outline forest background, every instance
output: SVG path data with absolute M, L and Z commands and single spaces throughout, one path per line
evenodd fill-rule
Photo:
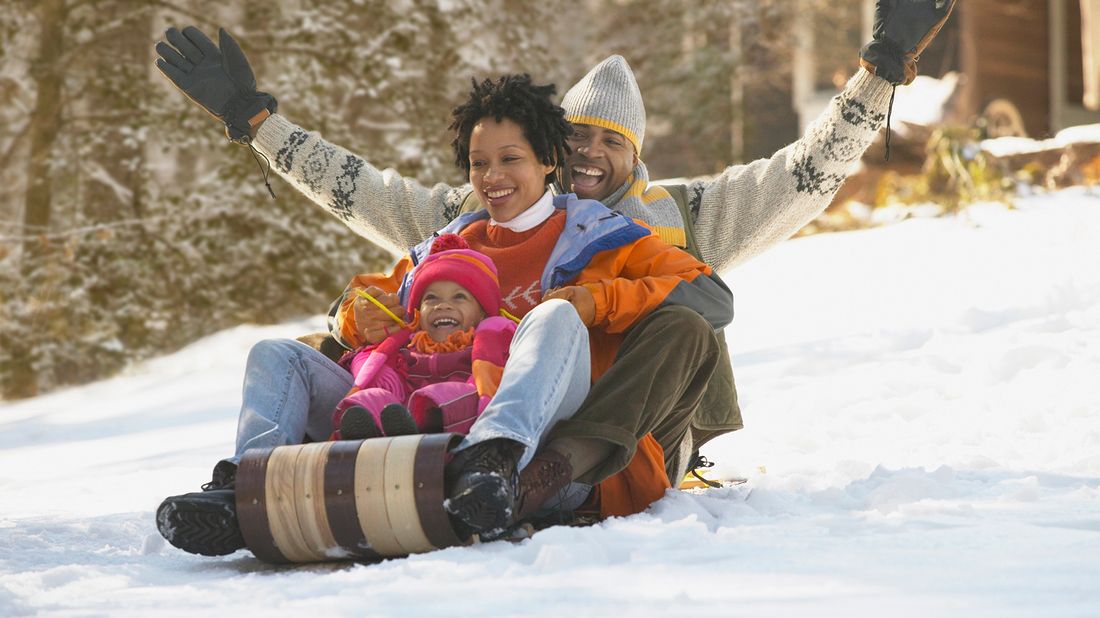
M 393 259 L 276 179 L 271 182 L 279 198 L 271 200 L 250 150 L 228 143 L 219 125 L 172 87 L 153 67 L 153 47 L 168 26 L 196 25 L 213 38 L 221 25 L 237 37 L 253 65 L 260 88 L 277 96 L 281 114 L 378 164 L 427 183 L 463 183 L 449 148 L 448 114 L 474 78 L 519 71 L 558 85 L 559 96 L 594 64 L 613 52 L 625 55 L 636 71 L 649 113 L 646 160 L 653 178 L 715 174 L 731 163 L 768 155 L 798 137 L 798 118 L 790 115 L 787 131 L 753 134 L 753 125 L 768 114 L 792 114 L 771 101 L 790 80 L 791 30 L 784 26 L 793 10 L 813 11 L 824 36 L 858 15 L 859 2 L 609 0 L 514 2 L 503 0 L 345 0 L 254 3 L 202 0 L 5 0 L 0 5 L 0 399 L 17 399 L 111 375 L 135 361 L 171 351 L 214 331 L 244 323 L 268 324 L 322 312 L 354 273 L 386 268 Z M 825 47 L 841 76 L 855 72 L 859 39 Z M 752 83 L 754 96 L 746 97 L 736 84 Z

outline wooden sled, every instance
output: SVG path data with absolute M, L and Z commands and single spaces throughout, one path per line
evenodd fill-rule
M 465 544 L 455 533 L 444 510 L 443 470 L 447 454 L 463 437 L 457 434 L 424 434 L 364 440 L 325 442 L 246 451 L 240 462 L 236 479 L 236 501 L 239 524 L 247 546 L 259 559 L 276 564 L 346 560 L 375 560 Z

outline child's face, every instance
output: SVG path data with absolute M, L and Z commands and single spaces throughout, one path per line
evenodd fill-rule
M 434 341 L 444 342 L 452 333 L 462 331 L 477 325 L 486 315 L 472 293 L 462 286 L 452 281 L 439 280 L 428 285 L 422 297 L 420 305 L 420 326 Z

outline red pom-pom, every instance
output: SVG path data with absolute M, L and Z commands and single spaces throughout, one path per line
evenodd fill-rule
M 469 249 L 468 243 L 461 237 L 456 234 L 450 233 L 440 235 L 433 241 L 429 253 L 433 254 L 448 250 L 465 249 Z

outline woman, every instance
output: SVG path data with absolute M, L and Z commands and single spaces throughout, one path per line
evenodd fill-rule
M 672 303 L 691 307 L 719 328 L 732 318 L 732 296 L 706 265 L 664 243 L 644 227 L 592 201 L 550 194 L 549 183 L 562 173 L 570 128 L 561 109 L 550 100 L 554 86 L 537 86 L 525 75 L 475 83 L 466 102 L 453 110 L 454 152 L 486 210 L 460 216 L 439 233 L 456 233 L 496 263 L 508 310 L 521 318 L 495 397 L 473 426 L 447 469 L 447 507 L 458 530 L 490 537 L 530 513 L 623 445 L 623 432 L 601 432 L 599 427 L 555 441 L 542 450 L 552 465 L 540 467 L 539 478 L 521 491 L 518 474 L 532 461 L 554 424 L 577 411 L 590 384 L 610 366 L 626 330 L 658 307 Z M 208 491 L 167 498 L 158 511 L 158 528 L 173 545 L 194 553 L 223 554 L 244 546 L 236 527 L 231 478 L 236 461 L 246 448 L 278 446 L 332 433 L 330 412 L 352 383 L 347 372 L 320 354 L 297 342 L 260 342 L 250 355 L 235 457 L 220 462 Z M 379 340 L 366 337 L 356 318 L 364 314 L 354 289 L 369 288 L 407 296 L 410 270 L 428 254 L 432 238 L 417 246 L 387 275 L 362 275 L 354 278 L 335 310 L 334 334 L 350 349 Z M 669 484 L 659 452 L 639 450 L 658 460 L 647 467 L 655 473 L 634 476 L 638 492 L 656 499 Z

